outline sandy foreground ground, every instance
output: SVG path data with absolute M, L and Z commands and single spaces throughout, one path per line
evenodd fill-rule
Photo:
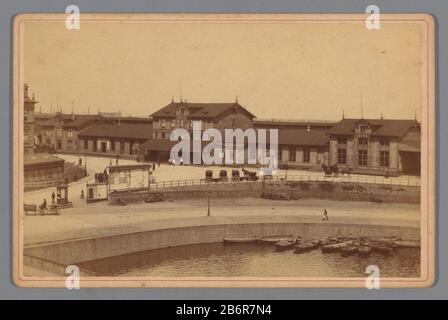
M 80 198 L 81 189 L 85 191 L 86 182 L 92 179 L 93 173 L 103 171 L 105 166 L 109 165 L 110 158 L 88 157 L 87 162 L 88 172 L 90 176 L 71 184 L 69 190 L 69 199 L 75 207 L 61 210 L 60 216 L 23 216 L 25 246 L 35 244 L 126 232 L 139 231 L 161 223 L 175 226 L 183 220 L 190 221 L 207 216 L 207 200 L 197 199 L 193 200 L 171 201 L 156 203 L 137 203 L 124 206 L 112 206 L 104 202 L 88 204 Z M 250 219 L 255 216 L 270 217 L 284 216 L 295 217 L 308 222 L 321 222 L 323 211 L 326 207 L 331 222 L 418 226 L 420 222 L 420 206 L 412 204 L 396 204 L 349 201 L 339 201 L 314 199 L 283 201 L 277 201 L 250 198 L 249 199 L 211 199 L 211 217 L 238 217 Z M 163 165 L 156 169 L 156 176 L 158 181 L 164 181 L 182 179 L 202 179 L 206 168 L 202 167 L 176 167 Z M 51 204 L 51 193 L 56 189 L 49 188 L 25 193 L 25 203 L 31 203 L 40 204 L 44 197 Z M 77 162 L 78 156 L 58 155 L 68 161 Z M 322 175 L 322 173 L 315 173 L 297 170 L 293 173 L 289 170 L 288 174 L 311 174 Z M 120 160 L 120 164 L 136 163 L 131 160 Z M 220 168 L 214 167 L 216 174 Z

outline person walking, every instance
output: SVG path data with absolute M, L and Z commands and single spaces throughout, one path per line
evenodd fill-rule
M 44 210 L 49 211 L 47 207 L 47 202 L 45 197 L 43 200 L 43 202 L 40 207 L 41 211 L 43 212 Z
M 322 221 L 329 221 L 328 214 L 326 208 L 325 210 L 324 208 L 323 217 Z
M 51 195 L 52 203 L 53 205 L 55 202 L 55 198 L 56 196 L 54 190 Z

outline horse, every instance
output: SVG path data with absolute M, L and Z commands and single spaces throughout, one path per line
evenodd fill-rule
M 325 174 L 325 176 L 333 176 L 333 175 L 337 177 L 339 174 L 339 169 L 337 165 L 338 164 L 336 164 L 332 166 L 327 165 L 323 164 L 322 163 L 322 167 Z
M 322 168 L 324 172 L 325 176 L 332 176 L 332 172 L 331 167 L 324 164 L 322 164 Z
M 331 167 L 331 168 L 333 175 L 337 177 L 338 175 L 339 177 L 339 169 L 336 163 L 335 165 Z

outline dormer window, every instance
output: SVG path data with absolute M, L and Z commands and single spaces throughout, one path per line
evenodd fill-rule
M 358 139 L 358 144 L 361 145 L 367 145 L 368 143 L 368 139 L 363 137 Z
M 380 145 L 383 146 L 389 146 L 390 142 L 388 138 L 381 138 L 380 141 Z
M 346 145 L 347 143 L 347 138 L 345 137 L 338 137 L 338 144 L 341 145 Z

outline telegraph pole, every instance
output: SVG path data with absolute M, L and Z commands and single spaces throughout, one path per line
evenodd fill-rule
M 210 191 L 208 191 L 207 194 L 207 199 L 208 205 L 207 216 L 210 216 Z

